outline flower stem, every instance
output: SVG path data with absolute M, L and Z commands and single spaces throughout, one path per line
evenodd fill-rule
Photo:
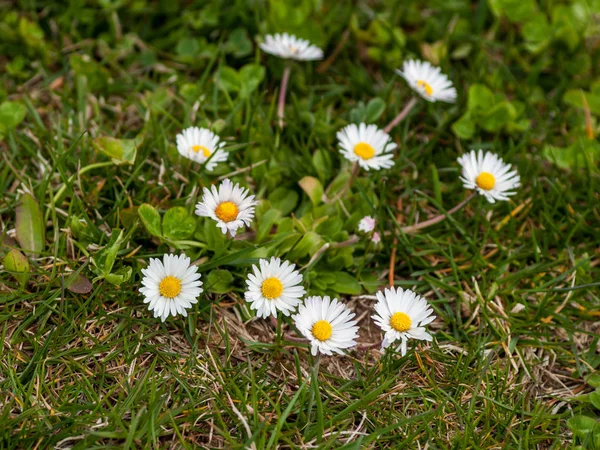
M 287 87 L 291 70 L 291 68 L 289 65 L 285 67 L 282 80 L 279 94 L 278 105 L 278 110 L 279 125 L 282 129 L 284 125 L 284 112 L 286 95 Z
M 414 96 L 406 105 L 402 111 L 384 128 L 384 132 L 388 133 L 405 118 L 415 105 L 417 100 Z

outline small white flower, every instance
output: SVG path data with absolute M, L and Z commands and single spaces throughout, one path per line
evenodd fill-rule
M 374 307 L 376 314 L 372 316 L 376 324 L 386 333 L 382 345 L 382 349 L 389 347 L 394 341 L 401 340 L 400 350 L 403 357 L 407 353 L 407 342 L 409 338 L 429 341 L 433 339 L 424 327 L 435 319 L 433 311 L 425 299 L 410 290 L 387 288 L 383 292 L 377 292 L 377 302 Z
M 370 216 L 365 216 L 364 218 L 359 221 L 358 227 L 359 231 L 366 232 L 364 233 L 369 233 L 374 230 L 376 221 Z
M 345 158 L 353 162 L 357 162 L 362 168 L 367 170 L 372 169 L 379 170 L 383 168 L 389 168 L 394 165 L 392 152 L 397 146 L 391 139 L 389 135 L 382 130 L 378 129 L 376 125 L 368 125 L 362 123 L 358 125 L 352 123 L 339 131 L 336 135 L 341 149 L 340 151 Z
M 228 157 L 228 153 L 221 149 L 225 144 L 225 142 L 220 142 L 220 138 L 208 129 L 195 127 L 189 127 L 177 135 L 176 138 L 178 152 L 183 156 L 193 161 L 203 164 L 208 160 L 206 167 L 206 171 L 212 171 L 219 162 L 226 161 Z
M 163 323 L 169 315 L 181 314 L 187 317 L 187 309 L 197 302 L 197 298 L 202 291 L 201 273 L 197 273 L 197 266 L 190 265 L 190 258 L 183 255 L 179 256 L 164 254 L 162 263 L 159 259 L 151 258 L 147 268 L 142 269 L 143 276 L 140 292 L 146 297 L 143 303 L 149 303 L 149 310 L 154 312 L 154 317 L 160 317 Z
M 216 221 L 218 226 L 225 235 L 228 231 L 232 237 L 235 236 L 237 229 L 245 226 L 249 226 L 254 216 L 254 208 L 257 203 L 254 199 L 254 195 L 248 195 L 249 191 L 241 187 L 236 183 L 235 187 L 229 179 L 224 179 L 218 189 L 213 185 L 210 190 L 206 188 L 203 189 L 204 194 L 201 202 L 198 203 L 195 211 L 198 216 L 209 217 Z
M 302 275 L 295 269 L 295 265 L 286 261 L 282 263 L 279 258 L 272 257 L 270 260 L 260 259 L 259 263 L 260 269 L 253 265 L 253 273 L 248 274 L 246 282 L 248 289 L 245 293 L 245 300 L 250 303 L 251 309 L 256 310 L 259 317 L 277 316 L 277 311 L 281 311 L 285 316 L 289 316 L 292 311 L 296 308 L 306 291 L 301 284 L 303 279 Z
M 440 101 L 454 103 L 457 95 L 451 81 L 441 72 L 440 68 L 433 66 L 427 61 L 410 60 L 404 62 L 402 70 L 396 69 L 396 73 L 403 77 L 412 89 L 414 90 L 426 100 L 431 102 Z
M 520 187 L 520 177 L 516 171 L 511 171 L 511 164 L 505 164 L 501 158 L 490 152 L 485 153 L 480 149 L 477 153 L 473 150 L 469 153 L 465 154 L 458 158 L 458 162 L 462 167 L 462 175 L 460 178 L 463 184 L 466 189 L 475 189 L 487 199 L 491 204 L 498 200 L 508 200 L 508 197 L 516 193 L 510 190 Z
M 313 60 L 319 60 L 323 58 L 323 51 L 314 45 L 311 45 L 309 41 L 301 39 L 286 33 L 281 34 L 266 35 L 263 43 L 259 43 L 260 48 L 267 53 L 286 59 L 291 59 L 308 61 Z
M 355 346 L 358 333 L 357 321 L 352 319 L 356 316 L 350 311 L 347 306 L 335 299 L 331 300 L 328 296 L 323 297 L 313 296 L 306 299 L 299 309 L 297 314 L 292 317 L 298 330 L 311 342 L 311 353 L 315 356 L 318 352 L 328 355 L 335 353 L 342 354 L 342 350 Z

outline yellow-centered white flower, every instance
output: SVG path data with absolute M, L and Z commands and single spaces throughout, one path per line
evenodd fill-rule
M 254 195 L 250 195 L 248 190 L 232 183 L 229 179 L 224 179 L 218 189 L 213 185 L 210 190 L 206 188 L 203 189 L 204 194 L 201 202 L 198 203 L 195 211 L 198 216 L 209 217 L 216 221 L 218 226 L 225 235 L 228 231 L 232 237 L 235 236 L 237 229 L 245 226 L 249 226 L 254 216 L 255 205 L 258 203 L 254 200 Z
M 170 254 L 165 254 L 162 261 L 156 258 L 151 258 L 148 267 L 142 270 L 143 277 L 140 291 L 145 297 L 144 302 L 149 304 L 149 310 L 154 312 L 154 317 L 160 317 L 163 323 L 169 315 L 175 316 L 181 314 L 187 316 L 187 309 L 191 308 L 193 304 L 197 303 L 197 298 L 202 291 L 202 281 L 200 281 L 201 274 L 197 272 L 197 266 L 190 265 L 190 258 L 183 255 L 178 256 Z
M 427 61 L 409 60 L 404 62 L 402 70 L 396 69 L 396 73 L 403 77 L 412 89 L 426 100 L 431 102 L 440 101 L 451 103 L 456 102 L 457 93 L 452 83 L 445 74 L 441 73 L 440 68 L 433 66 Z
M 292 316 L 297 328 L 310 342 L 312 355 L 319 353 L 330 355 L 334 353 L 343 354 L 342 350 L 354 347 L 358 336 L 358 328 L 354 313 L 350 311 L 347 306 L 336 299 L 331 300 L 328 296 L 322 297 L 314 296 L 307 298 L 296 314 Z
M 286 33 L 281 34 L 265 35 L 264 42 L 259 43 L 259 47 L 265 52 L 281 58 L 307 61 L 314 60 L 319 60 L 323 58 L 323 51 L 319 48 L 308 41 Z
M 376 314 L 372 316 L 375 322 L 385 333 L 382 345 L 382 350 L 388 347 L 393 343 L 400 340 L 402 344 L 396 349 L 401 351 L 402 357 L 407 353 L 407 339 L 413 339 L 431 341 L 433 337 L 426 331 L 425 326 L 433 321 L 435 317 L 427 301 L 422 297 L 410 290 L 387 288 L 382 292 L 377 292 L 377 302 L 374 307 Z
M 511 165 L 504 163 L 502 159 L 496 155 L 490 152 L 485 153 L 481 149 L 476 153 L 474 149 L 458 158 L 458 162 L 462 167 L 462 174 L 460 178 L 463 184 L 466 189 L 474 189 L 484 196 L 491 204 L 498 200 L 508 200 L 508 197 L 516 193 L 511 190 L 520 187 L 520 177 L 516 170 L 511 171 Z
M 295 269 L 295 265 L 285 261 L 281 262 L 279 258 L 273 257 L 269 260 L 259 259 L 259 267 L 252 265 L 253 273 L 248 274 L 246 282 L 248 289 L 245 293 L 245 300 L 250 303 L 250 308 L 256 311 L 256 316 L 265 318 L 272 315 L 276 318 L 278 310 L 287 317 L 297 307 L 306 291 L 301 284 L 303 279 L 302 275 Z
M 176 140 L 178 152 L 183 156 L 191 160 L 202 164 L 206 163 L 206 170 L 211 172 L 219 162 L 226 161 L 228 157 L 228 153 L 220 148 L 225 145 L 217 135 L 208 129 L 195 127 L 189 127 L 176 136 Z
M 372 169 L 377 170 L 384 168 L 391 168 L 394 164 L 392 151 L 398 146 L 392 141 L 390 136 L 382 130 L 378 129 L 376 125 L 368 125 L 364 123 L 360 123 L 359 125 L 351 124 L 338 131 L 337 136 L 339 143 L 341 154 L 347 159 L 353 162 L 357 162 L 359 166 L 366 170 Z

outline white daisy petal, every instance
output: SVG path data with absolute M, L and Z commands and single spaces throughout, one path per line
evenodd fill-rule
M 438 67 L 434 67 L 428 61 L 409 60 L 404 62 L 402 70 L 396 70 L 396 73 L 405 79 L 408 85 L 422 97 L 426 100 L 431 102 L 440 101 L 451 103 L 456 102 L 456 90 L 453 86 L 451 81 L 441 71 Z
M 148 303 L 148 309 L 153 312 L 154 317 L 160 317 L 163 323 L 169 315 L 175 316 L 179 313 L 187 317 L 186 309 L 196 302 L 202 290 L 201 274 L 197 272 L 197 266 L 190 266 L 190 259 L 184 255 L 180 256 L 165 254 L 162 262 L 158 259 L 151 258 L 148 267 L 142 270 L 143 276 L 142 283 L 143 287 L 140 288 L 140 293 L 145 296 L 144 303 Z
M 206 171 L 212 171 L 219 162 L 225 162 L 228 158 L 228 153 L 221 149 L 226 143 L 220 141 L 219 137 L 208 129 L 195 127 L 189 127 L 176 136 L 176 140 L 178 152 L 184 157 L 201 164 L 206 164 Z
M 330 300 L 329 296 L 321 297 L 308 297 L 299 308 L 297 314 L 292 316 L 298 330 L 310 341 L 312 354 L 322 353 L 328 355 L 334 353 L 343 354 L 342 350 L 354 347 L 358 336 L 358 326 L 353 313 L 343 304 L 336 299 Z
M 382 130 L 378 129 L 376 125 L 367 125 L 363 123 L 358 125 L 351 124 L 340 130 L 336 135 L 339 142 L 340 152 L 344 157 L 350 161 L 358 163 L 360 167 L 366 170 L 374 169 L 375 170 L 392 167 L 394 164 L 392 151 L 396 148 L 396 144 L 392 141 L 390 136 Z
M 408 338 L 431 341 L 432 337 L 423 327 L 432 322 L 435 318 L 433 311 L 426 300 L 412 291 L 399 288 L 386 288 L 383 293 L 377 292 L 377 302 L 374 307 L 376 314 L 372 316 L 374 322 L 386 333 L 381 348 L 387 348 L 396 341 L 401 340 L 401 344 L 397 349 L 404 357 L 407 347 Z
M 287 316 L 297 307 L 306 291 L 301 284 L 303 279 L 301 274 L 295 269 L 295 265 L 285 261 L 281 262 L 279 258 L 273 257 L 269 260 L 259 259 L 259 267 L 252 265 L 253 273 L 249 274 L 246 282 L 248 289 L 245 294 L 246 301 L 250 302 L 250 308 L 256 311 L 256 316 L 265 318 L 271 315 L 276 317 L 278 311 Z
M 254 195 L 248 195 L 249 191 L 244 189 L 240 188 L 238 184 L 234 185 L 229 179 L 224 179 L 218 189 L 213 185 L 210 190 L 204 187 L 204 194 L 201 202 L 198 203 L 195 211 L 198 216 L 209 217 L 216 221 L 218 226 L 224 234 L 229 233 L 232 237 L 235 236 L 237 229 L 250 225 L 254 216 L 255 205 L 258 203 L 255 199 Z
M 319 60 L 323 58 L 323 51 L 314 45 L 311 45 L 309 41 L 284 33 L 282 34 L 268 35 L 264 37 L 264 42 L 260 43 L 259 47 L 265 52 L 278 57 L 286 59 L 292 59 L 304 61 Z
M 483 153 L 483 150 L 476 151 L 471 149 L 471 152 L 460 156 L 457 161 L 462 166 L 462 172 L 460 179 L 466 189 L 474 189 L 486 198 L 491 204 L 498 200 L 508 200 L 508 197 L 516 193 L 512 190 L 520 187 L 520 177 L 516 171 L 511 171 L 511 164 L 505 164 L 501 158 L 490 152 Z

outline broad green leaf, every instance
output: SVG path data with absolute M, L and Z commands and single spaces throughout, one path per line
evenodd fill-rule
M 95 138 L 92 142 L 93 147 L 100 152 L 112 159 L 113 163 L 117 165 L 126 164 L 132 165 L 135 161 L 137 149 L 137 145 L 139 145 L 139 139 L 118 139 L 107 136 Z
M 472 116 L 476 116 L 482 113 L 486 113 L 495 103 L 495 98 L 493 92 L 486 86 L 479 84 L 475 84 L 471 86 L 469 90 L 467 107 Z
M 294 210 L 299 200 L 299 196 L 297 192 L 283 187 L 278 187 L 270 193 L 268 198 L 274 208 L 278 209 L 281 213 L 282 217 L 287 215 Z
M 223 47 L 224 51 L 232 54 L 236 57 L 243 57 L 248 55 L 252 52 L 253 48 L 253 44 L 248 35 L 248 32 L 243 28 L 235 28 L 230 34 L 228 39 L 225 43 Z
M 287 255 L 287 259 L 294 261 L 301 259 L 307 256 L 311 256 L 318 250 L 322 247 L 325 242 L 322 237 L 318 234 L 312 231 L 309 231 L 304 234 L 300 240 L 290 251 Z
M 331 174 L 332 168 L 332 164 L 330 155 L 326 151 L 322 150 L 317 150 L 312 157 L 313 166 L 315 169 L 321 182 L 326 182 L 329 178 Z
M 583 139 L 568 147 L 562 148 L 549 145 L 545 146 L 542 153 L 545 158 L 560 167 L 566 169 L 586 168 L 588 165 L 597 168 L 597 162 L 600 161 L 600 143 L 594 140 Z
M 321 203 L 323 195 L 323 187 L 318 179 L 314 177 L 310 176 L 304 176 L 298 183 L 300 186 L 306 193 L 309 197 L 311 201 L 315 206 Z
M 132 268 L 129 266 L 125 266 L 120 268 L 116 271 L 105 275 L 104 278 L 110 283 L 116 286 L 118 286 L 126 282 L 131 278 L 132 272 Z
M 584 107 L 584 97 L 587 102 L 590 112 L 596 115 L 600 115 L 600 93 L 585 92 L 581 90 L 571 89 L 566 92 L 563 97 L 563 102 L 575 107 L 583 109 Z
M 334 273 L 336 278 L 335 282 L 332 286 L 332 289 L 341 294 L 357 295 L 361 293 L 362 289 L 357 279 L 351 275 L 345 272 L 338 271 Z
M 588 435 L 594 428 L 598 422 L 594 418 L 586 416 L 581 415 L 577 415 L 567 420 L 567 425 L 574 435 L 575 435 L 581 439 L 585 439 Z
M 589 399 L 591 403 L 596 409 L 600 411 L 600 387 L 596 389 L 596 391 L 591 393 L 589 397 Z
M 2 261 L 5 270 L 11 273 L 22 286 L 25 286 L 30 276 L 30 265 L 27 258 L 17 249 L 11 249 L 4 257 Z
M 586 383 L 592 387 L 596 388 L 600 388 L 600 373 L 596 372 L 595 373 L 589 374 L 585 379 Z
M 372 123 L 376 122 L 383 113 L 385 111 L 386 105 L 385 101 L 381 98 L 375 97 L 369 101 L 366 107 L 366 115 L 365 122 Z
M 505 101 L 492 106 L 491 106 L 485 114 L 480 114 L 477 121 L 484 130 L 491 132 L 498 132 L 514 117 L 515 113 L 514 108 L 512 108 L 509 102 Z
M 475 124 L 471 118 L 470 112 L 467 112 L 457 121 L 453 123 L 451 127 L 456 136 L 462 139 L 471 139 L 475 132 Z
M 280 210 L 275 209 L 270 209 L 263 213 L 259 217 L 257 214 L 258 227 L 256 239 L 256 242 L 259 243 L 265 240 L 269 234 L 271 229 L 276 222 L 281 216 Z
M 0 136 L 4 134 L 9 130 L 15 129 L 25 118 L 27 111 L 26 106 L 19 102 L 5 101 L 0 104 Z
M 222 89 L 226 91 L 231 93 L 240 91 L 242 87 L 242 82 L 240 76 L 236 70 L 230 67 L 226 66 L 221 68 L 215 77 L 218 85 Z
M 233 276 L 228 270 L 215 269 L 210 272 L 207 277 L 206 288 L 207 289 L 212 292 L 221 294 L 229 292 L 232 288 Z
M 160 214 L 158 212 L 152 205 L 148 204 L 142 204 L 138 209 L 138 214 L 141 220 L 148 232 L 154 236 L 162 237 L 161 222 Z
M 24 194 L 21 199 L 19 204 L 16 209 L 16 237 L 21 247 L 26 253 L 30 253 L 36 255 L 42 251 L 44 246 L 44 234 L 45 226 L 40 208 L 36 200 L 29 194 Z
M 248 64 L 241 68 L 239 72 L 239 79 L 241 84 L 240 95 L 243 98 L 248 98 L 251 93 L 255 91 L 263 80 L 265 76 L 266 70 L 264 66 L 256 64 Z
M 164 237 L 174 240 L 183 240 L 189 238 L 194 232 L 196 225 L 196 219 L 189 215 L 188 211 L 183 207 L 173 207 L 166 212 L 163 218 L 163 225 L 162 223 Z

